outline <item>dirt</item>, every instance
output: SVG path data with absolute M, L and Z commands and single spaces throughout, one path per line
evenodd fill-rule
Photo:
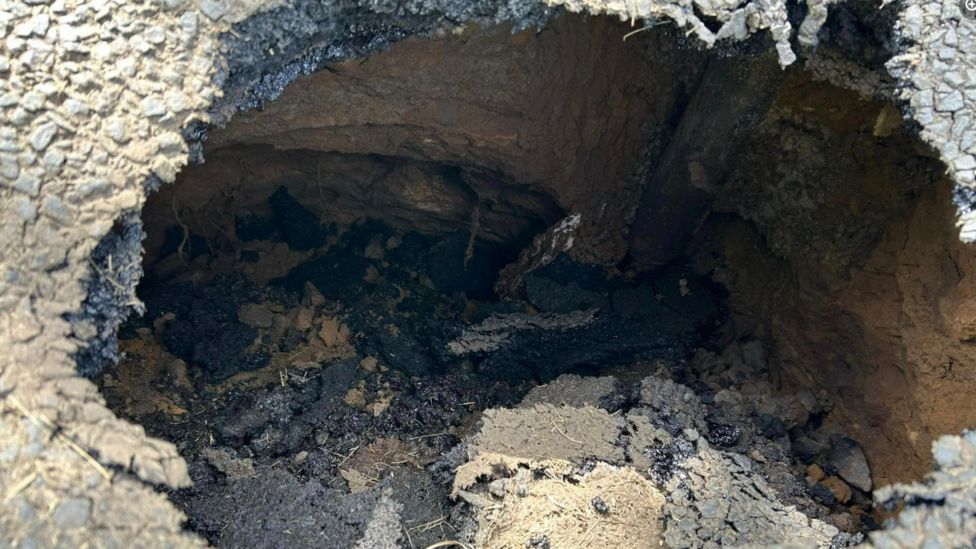
M 410 39 L 385 52 L 300 79 L 263 111 L 243 114 L 208 142 L 206 164 L 189 168 L 178 183 L 153 196 L 144 213 L 147 223 L 172 225 L 177 216 L 189 231 L 188 262 L 212 245 L 241 240 L 246 256 L 276 254 L 279 261 L 241 267 L 259 285 L 295 271 L 294 291 L 306 276 L 332 280 L 334 292 L 372 277 L 367 260 L 343 265 L 349 272 L 336 272 L 334 257 L 308 264 L 309 252 L 286 246 L 289 223 L 322 224 L 329 239 L 367 213 L 384 219 L 394 231 L 456 236 L 442 246 L 467 249 L 469 232 L 477 232 L 485 248 L 473 258 L 487 278 L 460 277 L 461 290 L 486 300 L 490 283 L 542 311 L 556 313 L 594 301 L 583 272 L 566 273 L 583 281 L 553 283 L 526 275 L 527 267 L 543 267 L 563 255 L 608 265 L 625 258 L 626 225 L 640 186 L 634 180 L 664 144 L 703 65 L 700 54 L 669 46 L 670 36 L 649 33 L 643 47 L 616 41 L 617 25 L 603 22 L 582 32 L 583 20 L 570 16 L 553 22 L 541 32 L 468 31 L 431 40 Z M 928 467 L 930 441 L 940 433 L 969 424 L 964 391 L 950 389 L 950 400 L 928 398 L 948 385 L 940 379 L 964 379 L 968 361 L 966 289 L 956 289 L 941 257 L 905 259 L 901 283 L 882 280 L 896 260 L 873 259 L 883 240 L 897 247 L 896 224 L 942 178 L 942 168 L 899 120 L 891 103 L 814 80 L 812 71 L 789 69 L 769 112 L 750 135 L 698 236 L 723 259 L 706 258 L 699 275 L 711 273 L 732 292 L 737 336 L 761 338 L 779 367 L 776 383 L 836 393 L 838 430 L 856 430 L 880 483 L 917 477 Z M 519 354 L 514 362 L 502 352 L 486 366 L 502 378 L 520 370 L 544 379 L 579 366 L 573 357 L 556 357 Z M 608 322 L 589 332 L 592 352 L 581 360 L 611 362 L 615 351 L 637 339 L 612 340 L 622 326 Z M 440 366 L 416 351 L 417 337 L 413 336 L 387 358 L 418 374 Z M 954 250 L 951 201 L 940 195 L 940 230 L 926 229 L 927 245 Z M 152 269 L 181 267 L 156 231 L 146 241 Z M 591 115 L 607 103 L 650 122 L 643 128 Z M 477 87 L 450 86 L 457 65 L 476 73 Z M 539 333 L 516 334 L 525 344 L 564 349 L 562 339 L 533 340 Z M 274 209 L 288 208 L 294 198 L 316 215 L 283 216 Z M 613 77 L 590 79 L 584 87 L 576 81 L 604 64 L 613 68 Z M 552 96 L 553 80 L 587 93 L 568 98 Z M 504 67 L 481 65 L 486 50 L 502 52 Z M 915 292 L 910 312 L 897 312 L 902 291 Z M 375 332 L 374 352 L 389 348 L 390 336 Z M 470 258 L 426 274 L 458 273 Z M 307 109 L 321 96 L 344 108 Z M 510 261 L 518 249 L 523 253 L 495 281 L 495 266 Z M 756 231 L 725 223 L 727 214 L 745 219 Z M 559 51 L 579 51 L 571 71 Z M 542 97 L 546 105 L 522 105 L 519 97 Z M 208 277 L 212 266 L 197 265 L 196 279 Z M 373 253 L 389 253 L 378 236 Z M 924 289 L 909 278 L 937 281 Z M 645 350 L 662 346 L 644 337 Z M 182 241 L 183 227 L 175 228 L 176 244 Z M 491 84 L 503 72 L 505 87 Z M 410 129 L 395 122 L 409 115 Z M 568 294 L 579 302 L 557 303 Z M 618 302 L 637 302 L 623 293 Z
M 929 467 L 931 443 L 942 433 L 954 432 L 972 423 L 976 413 L 967 392 L 974 357 L 967 336 L 967 299 L 974 292 L 968 273 L 974 264 L 971 250 L 957 242 L 951 193 L 941 168 L 903 126 L 876 135 L 875 128 L 890 107 L 884 103 L 816 82 L 801 73 L 790 76 L 718 205 L 719 210 L 735 209 L 749 224 L 714 215 L 702 231 L 705 253 L 707 265 L 721 264 L 716 278 L 728 287 L 738 334 L 765 340 L 771 361 L 781 368 L 777 381 L 784 386 L 827 393 L 837 409 L 827 421 L 837 426 L 845 424 L 864 447 L 876 485 L 915 478 Z M 781 182 L 760 189 L 758 180 Z
M 461 234 L 441 236 L 398 231 L 382 222 L 362 220 L 347 227 L 314 222 L 302 204 L 287 201 L 287 190 L 270 196 L 279 210 L 263 220 L 248 220 L 269 228 L 253 240 L 206 239 L 193 233 L 165 248 L 156 265 L 183 264 L 183 269 L 151 271 L 139 290 L 149 312 L 120 332 L 125 359 L 98 379 L 104 395 L 115 411 L 143 424 L 151 435 L 174 441 L 189 464 L 194 487 L 171 493 L 171 498 L 188 514 L 190 527 L 212 542 L 230 546 L 252 535 L 271 544 L 300 543 L 318 529 L 335 530 L 328 542 L 341 545 L 364 536 L 368 517 L 380 504 L 384 490 L 398 486 L 387 499 L 408 510 L 399 513 L 414 545 L 432 543 L 470 524 L 473 516 L 447 497 L 449 485 L 436 474 L 450 449 L 469 438 L 479 423 L 507 412 L 495 407 L 514 406 L 530 388 L 567 372 L 589 373 L 621 364 L 658 359 L 685 360 L 720 319 L 720 309 L 704 285 L 683 278 L 681 265 L 633 282 L 561 259 L 549 269 L 534 274 L 530 301 L 485 299 L 491 292 L 506 250 L 498 244 Z M 280 271 L 281 245 L 292 251 L 286 218 L 320 234 L 305 261 L 278 277 L 266 273 Z M 577 430 L 554 410 L 538 429 L 562 425 L 558 439 L 576 447 Z M 469 333 L 498 337 L 492 346 L 450 350 Z M 290 517 L 324 496 L 336 501 L 306 517 Z M 623 305 L 632 298 L 663 305 L 644 314 Z M 207 242 L 191 259 L 185 242 Z M 618 429 L 610 429 L 606 445 L 614 450 Z M 559 346 L 562 354 L 545 356 L 539 350 Z M 408 499 L 421 489 L 423 507 Z M 592 412 L 615 424 L 605 410 L 593 408 Z M 696 295 L 680 298 L 689 286 Z
M 147 194 L 162 182 L 171 182 L 190 156 L 200 159 L 197 140 L 204 118 L 223 122 L 239 108 L 253 108 L 275 97 L 298 74 L 320 69 L 328 59 L 373 51 L 406 34 L 434 30 L 461 20 L 516 20 L 528 26 L 544 20 L 546 10 L 516 2 L 471 6 L 467 3 L 411 4 L 393 14 L 377 14 L 365 6 L 291 1 L 247 19 L 261 4 L 249 1 L 230 5 L 210 1 L 197 4 L 124 5 L 107 17 L 102 4 L 15 3 L 2 15 L 7 49 L 0 61 L 6 77 L 3 110 L 3 226 L 12 237 L 5 240 L 2 296 L 4 413 L 5 533 L 15 544 L 54 540 L 64 544 L 196 544 L 200 541 L 179 531 L 180 514 L 141 481 L 177 486 L 188 480 L 173 446 L 145 437 L 141 427 L 114 418 L 93 385 L 76 374 L 99 368 L 90 358 L 114 357 L 115 326 L 135 304 L 133 290 L 140 276 L 138 213 Z M 887 361 L 876 365 L 882 380 L 904 371 L 905 382 L 886 388 L 884 402 L 857 403 L 856 387 L 844 404 L 872 417 L 866 436 L 877 430 L 899 449 L 904 438 L 890 435 L 908 414 L 908 441 L 927 440 L 930 423 L 940 428 L 971 419 L 950 417 L 951 405 L 964 405 L 962 392 L 951 391 L 947 409 L 931 397 L 950 380 L 966 386 L 965 369 L 954 360 L 968 358 L 965 347 L 950 338 L 970 338 L 965 286 L 957 295 L 951 276 L 937 278 L 934 290 L 918 279 L 931 274 L 906 257 L 895 278 L 908 303 L 904 316 L 860 293 L 848 301 L 870 321 L 880 308 L 885 326 L 876 326 L 865 356 Z M 900 15 L 899 32 L 912 44 L 893 66 L 926 139 L 938 145 L 957 182 L 972 181 L 971 155 L 955 155 L 967 135 L 948 130 L 948 116 L 963 121 L 970 99 L 933 116 L 932 91 L 952 81 L 965 82 L 949 63 L 927 61 L 952 58 L 970 64 L 956 40 L 969 29 L 954 19 L 954 6 L 944 6 L 945 13 L 911 1 Z M 363 537 L 375 540 L 398 506 L 379 496 Z M 777 2 L 755 8 L 749 31 L 786 21 L 785 6 Z M 921 250 L 952 230 L 914 221 L 926 238 L 913 244 L 915 256 L 938 262 Z M 679 18 L 701 38 L 714 40 L 714 33 L 696 17 Z M 799 331 L 783 330 L 773 350 L 784 355 Z M 665 12 L 672 3 L 636 3 L 641 14 Z M 790 32 L 776 25 L 780 56 L 788 56 Z M 898 397 L 908 394 L 931 407 L 916 421 L 907 411 L 923 405 Z M 287 264 L 268 269 L 285 271 L 305 260 L 290 251 Z M 811 22 L 826 14 L 826 5 L 810 2 Z M 780 307 L 807 310 L 802 300 L 783 299 Z M 551 241 L 562 248 L 575 241 L 570 231 Z M 944 200 L 938 204 L 923 213 L 939 220 Z M 330 324 L 330 341 L 340 342 L 341 330 Z M 892 333 L 912 335 L 906 349 Z M 816 346 L 797 344 L 801 358 Z M 799 224 L 788 220 L 778 223 L 785 232 Z M 949 466 L 944 446 L 939 448 L 940 464 Z M 810 28 L 803 28 L 801 42 L 812 41 Z M 864 283 L 870 293 L 888 283 Z M 588 175 L 604 175 L 598 161 Z M 890 242 L 888 253 L 899 257 L 898 245 Z M 932 323 L 932 330 L 907 325 L 911 323 Z M 205 278 L 210 270 L 199 264 L 196 273 Z M 890 417 L 881 406 L 898 403 Z M 770 434 L 780 430 L 773 422 L 766 422 Z M 234 32 L 226 32 L 231 24 L 245 20 Z M 613 243 L 622 237 L 615 231 L 607 233 Z M 930 296 L 940 296 L 936 314 Z M 731 17 L 724 28 L 743 23 Z M 222 100 L 220 86 L 226 80 L 228 89 Z M 954 249 L 948 241 L 934 249 Z M 883 343 L 894 338 L 895 352 Z M 609 6 L 586 4 L 601 12 Z M 943 326 L 931 319 L 950 318 Z
M 874 527 L 851 513 L 872 513 L 863 491 L 841 503 L 802 483 L 809 462 L 828 466 L 830 433 L 819 429 L 826 411 L 815 396 L 781 394 L 767 381 L 770 370 L 760 341 L 733 341 L 722 290 L 680 262 L 642 276 L 577 263 L 564 255 L 525 277 L 525 299 L 500 299 L 491 295 L 497 274 L 511 254 L 505 246 L 460 233 L 442 235 L 400 231 L 380 221 L 364 219 L 347 226 L 321 222 L 283 189 L 268 197 L 279 209 L 247 223 L 267 229 L 246 241 L 186 234 L 153 264 L 184 266 L 150 271 L 139 292 L 149 312 L 121 330 L 124 360 L 97 380 L 111 408 L 146 427 L 148 434 L 174 442 L 187 463 L 194 486 L 171 492 L 170 497 L 188 515 L 188 527 L 216 545 L 234 545 L 253 538 L 272 546 L 314 543 L 315 532 L 330 531 L 326 544 L 351 545 L 366 536 L 373 517 L 399 516 L 403 537 L 416 547 L 459 537 L 480 543 L 509 543 L 533 528 L 550 542 L 643 535 L 641 544 L 664 535 L 660 491 L 704 445 L 748 456 L 788 501 L 816 518 L 838 514 L 855 533 Z M 507 499 L 490 514 L 477 505 L 480 477 L 500 464 L 517 477 L 522 463 L 548 460 L 575 464 L 554 477 L 534 482 L 530 498 Z M 292 250 L 285 218 L 319 234 L 296 244 L 319 243 L 306 250 Z M 825 441 L 811 454 L 799 453 L 801 437 Z M 207 243 L 188 263 L 180 260 L 194 240 Z M 286 271 L 279 258 L 298 253 L 305 259 Z M 640 492 L 618 489 L 624 481 L 644 487 Z M 551 503 L 553 497 L 572 503 L 572 511 Z M 848 486 L 824 484 L 823 491 Z
M 631 468 L 618 468 L 601 463 L 585 474 L 563 478 L 557 475 L 535 479 L 518 478 L 532 475 L 537 466 L 529 462 L 526 469 L 518 469 L 514 478 L 508 480 L 504 488 L 502 502 L 492 509 L 482 510 L 478 516 L 480 529 L 476 544 L 485 547 L 614 547 L 656 548 L 663 544 L 663 523 L 661 511 L 665 496 L 649 481 Z
M 284 181 L 293 195 L 325 218 L 347 224 L 365 213 L 383 219 L 399 230 L 452 231 L 478 224 L 488 240 L 525 241 L 571 212 L 583 216 L 575 244 L 569 252 L 574 258 L 611 266 L 626 254 L 625 231 L 639 187 L 640 162 L 664 137 L 686 82 L 693 79 L 704 55 L 692 49 L 666 48 L 672 38 L 659 34 L 640 41 L 622 41 L 630 26 L 607 19 L 565 15 L 540 28 L 513 33 L 507 26 L 407 38 L 388 51 L 342 63 L 300 79 L 284 90 L 280 98 L 261 109 L 240 114 L 206 143 L 207 164 L 188 168 L 176 186 L 163 189 L 146 208 L 146 219 L 171 218 L 174 201 L 193 231 L 208 238 L 231 230 L 235 210 L 266 212 L 265 197 Z M 146 247 L 151 257 L 159 244 L 151 234 Z M 328 96 L 328 108 L 305 108 Z

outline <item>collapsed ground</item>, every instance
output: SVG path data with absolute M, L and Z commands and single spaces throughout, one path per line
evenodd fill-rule
M 227 130 L 211 135 L 207 161 L 155 195 L 147 206 L 146 316 L 122 330 L 125 360 L 99 380 L 114 410 L 147 426 L 150 433 L 179 443 L 197 486 L 171 495 L 188 512 L 191 527 L 216 543 L 236 544 L 244 535 L 279 545 L 327 531 L 339 545 L 372 538 L 371 525 L 388 524 L 388 542 L 417 545 L 448 538 L 539 547 L 583 544 L 593 537 L 650 542 L 662 536 L 671 544 L 780 542 L 789 533 L 817 543 L 850 543 L 886 515 L 870 506 L 871 481 L 907 478 L 924 467 L 930 438 L 967 421 L 966 364 L 971 336 L 968 308 L 950 306 L 970 292 L 965 250 L 956 241 L 940 166 L 911 136 L 890 104 L 824 84 L 802 69 L 782 73 L 764 57 L 723 60 L 678 47 L 669 33 L 642 33 L 643 42 L 622 44 L 622 26 L 563 17 L 537 33 L 497 28 L 405 41 L 389 51 L 343 63 L 292 84 L 278 101 L 236 117 Z M 646 496 L 635 502 L 609 489 L 625 478 Z M 542 513 L 545 532 L 512 540 L 539 525 L 522 520 Z M 665 266 L 650 270 L 639 259 L 666 256 Z M 324 500 L 330 502 L 310 519 L 299 511 Z M 951 305 L 933 312 L 932 295 Z M 600 529 L 622 521 L 627 527 L 616 533 Z M 742 86 L 741 73 L 763 77 Z M 767 103 L 749 104 L 757 90 Z M 707 156 L 688 157 L 700 144 Z M 745 100 L 749 109 L 723 108 Z
M 676 494 L 675 481 L 701 500 L 690 478 L 711 459 L 727 456 L 743 471 L 741 482 L 763 482 L 776 491 L 757 496 L 779 506 L 794 505 L 808 516 L 836 526 L 842 534 L 823 525 L 820 537 L 848 543 L 878 525 L 870 502 L 871 476 L 856 440 L 818 428 L 830 409 L 829 398 L 806 391 L 788 395 L 773 390 L 762 342 L 734 340 L 721 290 L 679 261 L 643 276 L 577 264 L 563 256 L 527 277 L 525 299 L 496 299 L 492 290 L 499 270 L 514 258 L 513 251 L 462 232 L 440 236 L 398 232 L 379 220 L 362 220 L 350 227 L 325 226 L 282 187 L 268 197 L 273 216 L 239 216 L 236 248 L 227 240 L 210 242 L 174 224 L 166 228 L 166 242 L 139 290 L 148 312 L 122 329 L 120 346 L 126 357 L 97 380 L 112 409 L 145 426 L 150 435 L 173 441 L 188 462 L 194 486 L 169 495 L 188 514 L 188 526 L 217 545 L 314 546 L 354 545 L 381 503 L 400 510 L 402 542 L 419 548 L 447 539 L 511 542 L 519 523 L 539 514 L 548 494 L 573 489 L 600 463 L 634 467 L 652 492 Z M 668 502 L 637 496 L 625 520 L 656 524 L 641 541 L 652 547 L 661 536 L 679 544 L 731 534 L 700 520 L 687 532 L 686 513 L 714 513 L 673 497 Z M 505 499 L 501 485 L 461 486 L 454 476 L 481 459 L 487 468 L 468 475 L 506 477 L 523 467 L 539 472 L 524 482 L 551 482 L 531 504 L 504 508 L 509 526 L 478 530 L 487 498 Z M 588 492 L 597 520 L 624 504 L 622 493 L 612 498 L 611 482 Z M 555 517 L 535 538 L 518 541 L 538 548 L 567 527 Z M 757 539 L 741 509 L 725 510 L 747 541 Z M 509 455 L 511 473 L 501 473 L 491 454 Z M 552 435 L 568 444 L 568 453 L 553 452 Z M 556 468 L 544 460 L 566 459 L 573 467 Z M 626 530 L 601 534 L 633 542 Z M 508 407 L 523 415 L 504 418 Z

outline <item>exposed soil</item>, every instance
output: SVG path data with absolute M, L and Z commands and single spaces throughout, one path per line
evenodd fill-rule
M 569 15 L 555 19 L 539 32 L 470 28 L 458 34 L 408 39 L 385 52 L 336 65 L 298 80 L 262 110 L 240 114 L 208 141 L 206 164 L 188 168 L 175 185 L 164 187 L 148 202 L 143 218 L 149 226 L 183 224 L 167 231 L 150 231 L 146 244 L 148 260 L 158 272 L 184 268 L 170 252 L 188 232 L 187 263 L 219 241 L 276 254 L 272 268 L 225 261 L 223 273 L 239 268 L 260 286 L 307 261 L 316 242 L 301 242 L 284 226 L 280 238 L 289 246 L 271 245 L 261 221 L 285 206 L 267 198 L 282 185 L 323 222 L 346 227 L 365 217 L 383 219 L 395 232 L 418 232 L 440 238 L 461 234 L 442 246 L 466 246 L 466 234 L 475 232 L 484 246 L 523 252 L 500 276 L 499 293 L 521 298 L 528 289 L 521 275 L 563 253 L 575 261 L 628 269 L 627 241 L 636 206 L 676 128 L 704 114 L 688 111 L 695 102 L 722 103 L 696 96 L 702 81 L 734 87 L 735 81 L 709 81 L 710 60 L 703 53 L 683 46 L 668 32 L 647 32 L 622 42 L 627 26 Z M 969 425 L 976 416 L 965 388 L 972 369 L 965 303 L 971 260 L 967 250 L 954 243 L 953 209 L 940 164 L 903 125 L 893 104 L 816 80 L 812 73 L 795 66 L 784 73 L 775 67 L 773 98 L 767 112 L 746 112 L 750 130 L 729 134 L 735 151 L 724 164 L 705 163 L 694 169 L 700 188 L 688 204 L 671 195 L 651 200 L 665 211 L 681 211 L 697 237 L 687 251 L 700 278 L 712 277 L 730 290 L 736 337 L 761 339 L 769 352 L 778 386 L 830 393 L 838 408 L 837 427 L 863 441 L 878 483 L 914 479 L 928 468 L 931 440 Z M 927 226 L 909 240 L 906 214 L 919 206 L 930 212 L 911 226 Z M 676 236 L 669 228 L 645 219 L 651 242 Z M 325 259 L 294 274 L 298 278 L 328 271 Z M 712 134 L 706 117 L 691 137 Z M 194 266 L 201 282 L 210 276 L 211 266 Z M 902 241 L 914 243 L 917 251 L 897 249 Z M 538 368 L 519 357 L 519 367 Z
M 325 225 L 282 187 L 267 195 L 269 216 L 239 216 L 237 239 L 206 239 L 175 224 L 158 230 L 168 234 L 139 291 L 148 312 L 122 329 L 124 360 L 97 379 L 111 408 L 144 426 L 150 435 L 173 441 L 187 460 L 195 486 L 169 494 L 188 515 L 189 527 L 218 545 L 350 546 L 360 539 L 381 509 L 396 509 L 411 545 L 420 548 L 444 539 L 501 540 L 524 531 L 514 522 L 502 530 L 477 529 L 486 519 L 468 497 L 458 499 L 454 472 L 468 453 L 502 452 L 512 459 L 570 460 L 559 475 L 527 492 L 531 497 L 504 504 L 502 515 L 530 521 L 550 499 L 604 499 L 636 523 L 648 525 L 647 543 L 664 534 L 660 504 L 634 507 L 638 492 L 619 493 L 613 488 L 636 471 L 653 494 L 670 480 L 676 467 L 693 455 L 676 441 L 697 432 L 713 446 L 752 456 L 785 500 L 812 516 L 832 520 L 853 534 L 871 528 L 870 471 L 865 485 L 831 461 L 836 442 L 818 428 L 828 410 L 813 393 L 779 394 L 768 381 L 769 370 L 760 341 L 732 341 L 723 291 L 679 262 L 642 276 L 578 264 L 563 256 L 526 277 L 524 299 L 497 299 L 492 292 L 500 269 L 515 257 L 511 248 L 461 232 L 444 236 L 399 231 L 378 220 L 361 220 L 351 226 Z M 605 530 L 598 507 L 579 515 L 563 515 L 549 507 L 547 525 L 577 541 L 601 533 L 627 541 L 632 529 Z M 661 435 L 659 439 L 624 436 L 619 413 Z M 543 413 L 535 419 L 515 411 L 520 403 Z M 649 388 L 647 374 L 675 380 Z M 807 464 L 817 464 L 818 475 L 810 476 Z

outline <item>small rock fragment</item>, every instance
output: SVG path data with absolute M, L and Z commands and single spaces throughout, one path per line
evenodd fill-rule
M 833 476 L 825 478 L 821 482 L 821 484 L 830 490 L 839 503 L 846 504 L 852 498 L 852 491 L 850 487 L 838 477 Z
M 806 473 L 807 477 L 811 479 L 815 482 L 819 482 L 820 480 L 824 479 L 826 475 L 820 466 L 816 464 L 812 464 L 807 468 Z
M 30 139 L 31 146 L 36 150 L 39 151 L 45 150 L 54 137 L 58 126 L 51 122 L 48 122 L 41 125 L 31 134 Z
M 834 434 L 831 438 L 831 447 L 828 459 L 828 464 L 836 468 L 840 477 L 852 485 L 866 492 L 871 490 L 872 484 L 870 469 L 863 451 L 857 442 L 847 437 Z
M 269 328 L 273 325 L 274 317 L 273 313 L 265 307 L 259 304 L 250 303 L 241 306 L 238 312 L 238 321 L 248 326 L 256 328 Z
M 71 498 L 58 503 L 51 516 L 52 521 L 59 527 L 65 529 L 82 527 L 86 525 L 90 516 L 92 505 L 91 500 L 87 498 Z

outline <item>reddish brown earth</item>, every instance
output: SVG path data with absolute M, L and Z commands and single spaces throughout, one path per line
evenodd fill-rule
M 761 334 L 771 346 L 784 385 L 820 388 L 837 406 L 827 420 L 836 429 L 849 432 L 865 446 L 876 485 L 917 478 L 930 468 L 931 442 L 938 435 L 957 432 L 976 422 L 976 405 L 970 388 L 976 379 L 976 347 L 973 342 L 976 252 L 958 240 L 949 182 L 942 178 L 943 167 L 902 128 L 878 130 L 889 106 L 796 74 L 789 78 L 748 154 L 719 201 L 720 209 L 735 211 L 753 223 L 723 219 L 706 231 L 726 264 L 719 277 L 729 287 L 738 330 Z M 820 155 L 822 162 L 803 160 Z
M 612 265 L 624 256 L 626 229 L 640 189 L 633 176 L 640 155 L 663 135 L 686 79 L 695 78 L 702 54 L 660 47 L 667 37 L 656 35 L 645 40 L 622 40 L 631 27 L 608 19 L 567 16 L 556 19 L 539 32 L 532 29 L 513 34 L 508 27 L 476 29 L 429 39 L 412 37 L 367 59 L 346 61 L 295 82 L 263 110 L 239 114 L 208 143 L 208 158 L 218 158 L 220 166 L 189 168 L 176 187 L 181 207 L 194 209 L 234 193 L 214 186 L 216 180 L 238 181 L 249 188 L 254 206 L 282 182 L 289 182 L 293 195 L 314 208 L 343 194 L 343 215 L 354 218 L 367 212 L 395 219 L 419 208 L 442 219 L 440 225 L 469 226 L 477 201 L 552 223 L 565 213 L 581 213 L 583 222 L 574 251 L 580 258 Z M 465 185 L 429 183 L 436 165 L 454 165 Z M 172 216 L 164 189 L 147 210 L 147 215 Z M 327 188 L 346 177 L 362 183 L 354 190 Z M 360 155 L 381 155 L 401 162 L 395 169 L 380 159 Z M 288 151 L 276 161 L 268 162 L 271 151 Z

